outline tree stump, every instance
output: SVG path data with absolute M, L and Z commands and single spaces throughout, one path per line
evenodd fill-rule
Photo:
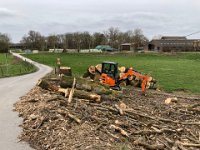
M 59 73 L 59 74 L 63 74 L 67 76 L 72 76 L 72 71 L 70 67 L 66 67 L 62 66 L 61 68 L 60 66 Z

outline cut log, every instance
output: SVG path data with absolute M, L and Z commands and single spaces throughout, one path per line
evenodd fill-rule
M 115 105 L 116 109 L 119 111 L 120 115 L 124 115 L 123 109 L 121 109 L 116 103 Z
M 96 94 L 83 91 L 77 90 L 75 90 L 74 93 L 74 97 L 76 97 L 82 99 L 86 99 L 91 100 L 95 102 L 100 102 L 101 100 L 101 96 Z
M 95 69 L 96 73 L 101 74 L 102 70 L 102 64 L 97 64 L 95 67 Z
M 135 87 L 140 87 L 141 83 L 141 81 L 139 80 L 132 79 L 134 80 L 128 80 L 127 84 Z
M 64 94 L 64 97 L 67 97 L 69 94 L 69 89 L 59 88 L 58 91 L 59 92 Z
M 75 98 L 76 97 L 82 99 L 86 99 L 91 100 L 96 102 L 100 102 L 101 100 L 101 96 L 95 93 L 88 92 L 74 89 L 72 96 L 73 94 Z M 56 86 L 47 82 L 48 81 L 42 80 L 38 83 L 38 87 L 39 86 L 43 89 L 52 91 L 56 92 L 60 93 L 59 92 L 64 94 L 66 96 L 64 97 L 69 97 L 70 95 L 71 94 L 67 91 L 71 89 L 58 88 L 57 86 Z
M 71 91 L 70 92 L 68 100 L 68 103 L 71 103 L 74 92 L 75 89 L 76 79 L 75 77 L 74 79 Z
M 72 76 L 72 71 L 70 67 L 66 67 L 62 66 L 61 68 L 60 66 L 59 73 L 59 74 L 63 74 L 67 76 Z
M 122 67 L 118 67 L 119 72 L 121 73 L 125 73 L 126 69 L 126 67 L 124 66 L 120 66 Z
M 96 71 L 95 66 L 91 66 L 89 67 L 88 67 L 86 72 L 84 73 L 83 78 L 88 78 L 88 77 L 92 79 L 96 78 L 95 77 L 95 73 Z
M 97 94 L 102 95 L 107 95 L 112 94 L 112 90 L 108 89 L 106 89 L 106 88 L 102 86 L 97 84 L 97 85 L 92 87 L 92 91 Z
M 102 100 L 113 101 L 117 101 L 119 99 L 115 96 L 111 95 L 101 95 L 101 100 L 104 101 Z
M 188 143 L 179 143 L 182 145 L 186 147 L 193 147 L 200 148 L 200 144 Z
M 112 129 L 116 129 L 115 130 L 120 132 L 123 136 L 129 137 L 128 133 L 126 131 L 119 127 L 114 125 L 110 125 L 111 130 Z
M 99 82 L 89 81 L 85 79 L 80 78 L 76 78 L 76 84 L 75 88 L 79 90 L 90 91 L 91 91 L 97 94 L 102 95 L 107 95 L 112 94 L 112 91 L 111 91 L 109 86 L 100 84 Z M 71 88 L 73 83 L 73 77 L 68 77 L 64 76 L 64 78 L 63 76 L 60 83 L 60 87 L 65 88 Z
M 165 104 L 167 104 L 167 105 L 173 102 L 175 102 L 176 103 L 178 99 L 175 97 L 173 98 L 168 98 L 165 100 Z
M 63 76 L 61 79 L 60 86 L 63 88 L 71 88 L 73 84 L 74 78 L 74 77 L 67 76 Z M 80 86 L 80 89 L 81 87 L 81 85 L 91 86 L 90 87 L 86 87 L 89 89 L 91 89 L 91 87 L 92 83 L 93 85 L 94 82 L 86 80 L 87 79 L 80 78 L 76 78 L 76 85 Z M 84 90 L 85 89 L 81 89 L 80 90 Z
M 83 78 L 89 78 L 94 80 L 95 76 L 95 74 L 92 74 L 88 71 L 84 73 Z
M 75 97 L 81 99 L 85 99 L 90 100 L 96 102 L 100 102 L 101 100 L 101 96 L 94 93 L 92 93 L 84 91 L 74 89 L 73 97 Z M 71 97 L 70 96 L 70 95 L 69 91 L 66 96 L 67 97 L 69 97 L 68 99 Z M 68 102 L 69 103 L 72 101 L 70 100 L 71 101 L 68 100 Z M 66 91 L 61 92 L 65 94 L 64 92 Z
M 122 87 L 126 87 L 127 85 L 127 80 L 124 80 L 120 82 L 119 86 Z
M 42 89 L 54 91 L 58 91 L 59 88 L 56 86 L 47 82 L 47 81 L 41 79 L 41 80 L 38 81 L 37 86 L 41 87 Z
M 81 84 L 77 83 L 76 85 L 76 89 L 80 90 L 91 91 L 92 91 L 92 86 L 88 84 Z
M 67 113 L 68 117 L 74 120 L 79 124 L 81 123 L 81 120 L 75 116 L 69 113 L 68 114 Z
M 86 79 L 76 78 L 76 84 L 75 88 L 79 90 L 91 91 L 92 89 L 92 85 L 91 87 L 92 82 L 90 81 L 84 80 Z M 60 83 L 60 87 L 65 88 L 72 88 L 73 82 L 73 77 L 68 77 L 64 76 L 64 78 L 63 76 Z

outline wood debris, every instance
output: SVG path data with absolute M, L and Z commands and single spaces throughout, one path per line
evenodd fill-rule
M 20 101 L 15 104 L 15 109 L 23 119 L 23 123 L 21 126 L 23 129 L 20 139 L 29 143 L 34 148 L 38 150 L 61 150 L 65 149 L 72 150 L 81 150 L 86 149 L 91 150 L 98 149 L 103 150 L 107 149 L 112 150 L 120 149 L 124 144 L 129 149 L 139 150 L 142 149 L 159 149 L 163 150 L 180 149 L 195 150 L 199 148 L 200 140 L 200 126 L 199 119 L 200 121 L 199 101 L 182 97 L 179 96 L 177 105 L 167 105 L 162 101 L 170 97 L 168 95 L 160 93 L 161 94 L 154 94 L 149 90 L 147 96 L 141 96 L 139 91 L 133 89 L 133 87 L 124 89 L 123 92 L 111 92 L 105 87 L 97 88 L 105 90 L 95 90 L 95 83 L 85 82 L 92 88 L 80 88 L 83 83 L 78 78 L 75 85 L 70 79 L 70 84 L 66 87 L 67 83 L 67 79 L 61 80 L 48 80 L 47 78 L 42 80 L 39 85 L 43 84 L 34 88 L 25 96 L 21 97 Z M 68 98 L 74 86 L 73 100 L 68 103 Z M 59 87 L 62 82 L 65 82 L 65 87 Z

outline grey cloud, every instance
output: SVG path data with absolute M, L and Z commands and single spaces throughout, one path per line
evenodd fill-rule
M 16 17 L 17 15 L 15 11 L 10 10 L 6 8 L 0 8 L 0 16 L 1 18 L 5 18 Z
M 150 38 L 156 35 L 183 35 L 200 30 L 200 16 L 198 15 L 200 12 L 200 4 L 199 0 L 150 0 L 141 0 L 139 1 L 127 0 L 75 0 L 71 1 L 67 0 L 27 0 L 8 0 L 4 1 L 0 2 L 0 19 L 1 17 L 0 26 L 1 32 L 8 33 L 13 37 L 13 41 L 19 41 L 24 34 L 31 30 L 35 30 L 47 35 L 53 33 L 60 33 L 80 31 L 99 32 L 103 31 L 110 27 L 110 26 L 117 27 L 124 31 L 128 30 L 132 30 L 135 28 L 141 28 L 144 32 L 144 34 Z

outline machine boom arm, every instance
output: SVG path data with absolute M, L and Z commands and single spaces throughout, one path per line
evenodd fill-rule
M 118 80 L 121 81 L 127 79 L 129 77 L 135 76 L 141 79 L 142 79 L 141 90 L 142 88 L 142 92 L 144 95 L 145 92 L 147 83 L 149 79 L 149 76 L 147 75 L 143 75 L 136 71 L 131 68 Z

